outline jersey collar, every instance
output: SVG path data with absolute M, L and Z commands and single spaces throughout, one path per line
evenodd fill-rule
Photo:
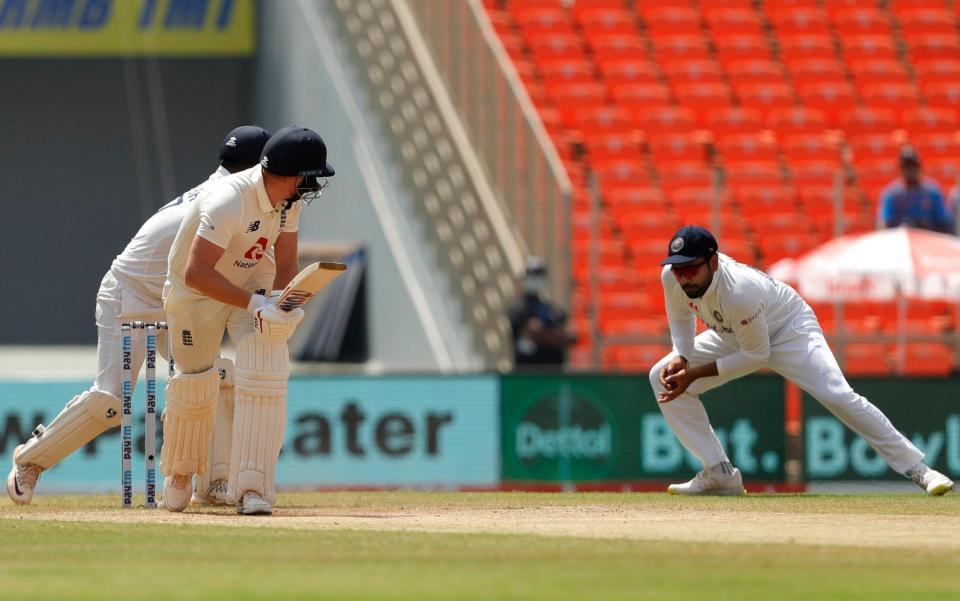
M 260 165 L 258 165 L 253 168 L 252 178 L 255 184 L 258 200 L 258 204 L 261 211 L 265 213 L 273 213 L 277 211 L 271 203 L 265 189 L 263 181 L 262 169 Z

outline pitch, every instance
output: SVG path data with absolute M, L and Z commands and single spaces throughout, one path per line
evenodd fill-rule
M 920 494 L 852 495 L 750 495 L 739 498 L 677 498 L 662 494 L 586 494 L 371 492 L 282 494 L 275 516 L 258 518 L 238 516 L 230 509 L 188 509 L 187 513 L 119 509 L 117 495 L 40 496 L 27 508 L 0 502 L 0 582 L 19 599 L 484 599 L 550 600 L 579 599 L 907 599 L 960 596 L 960 495 L 933 499 Z

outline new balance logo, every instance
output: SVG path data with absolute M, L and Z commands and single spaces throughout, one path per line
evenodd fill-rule
M 182 330 L 181 334 L 182 344 L 184 346 L 193 346 L 192 334 L 190 330 Z
M 260 161 L 262 167 L 264 168 L 268 168 L 268 158 L 267 156 L 263 156 Z
M 237 138 L 234 136 L 229 138 L 225 145 L 229 147 L 236 147 L 237 145 Z
M 258 231 L 258 230 L 260 226 L 260 220 L 255 220 L 249 224 L 247 229 L 246 232 L 248 233 Z

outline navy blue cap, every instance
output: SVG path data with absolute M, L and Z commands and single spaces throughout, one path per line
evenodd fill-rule
M 229 132 L 222 142 L 219 158 L 222 164 L 233 166 L 243 169 L 251 168 L 258 163 L 263 147 L 272 135 L 266 130 L 257 126 L 244 125 L 236 128 Z
M 329 177 L 335 174 L 333 167 L 327 162 L 327 148 L 321 137 L 315 132 L 309 129 L 296 126 L 288 126 L 276 132 L 267 142 L 260 157 L 260 163 L 263 169 L 273 174 L 283 176 L 312 176 Z
M 689 225 L 681 228 L 672 236 L 668 248 L 668 257 L 659 264 L 662 265 L 670 265 L 687 263 L 699 258 L 709 258 L 718 251 L 718 244 L 713 235 L 705 228 L 694 225 Z
M 920 163 L 919 156 L 916 150 L 911 145 L 904 145 L 901 149 L 899 156 L 899 161 L 901 166 L 912 165 L 919 165 Z
M 547 271 L 547 265 L 544 259 L 538 256 L 534 255 L 527 258 L 525 265 L 525 271 L 526 275 L 546 275 Z

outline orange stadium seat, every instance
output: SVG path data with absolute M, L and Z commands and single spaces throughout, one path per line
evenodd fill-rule
M 651 7 L 647 9 L 641 4 L 642 15 L 646 23 L 649 34 L 653 38 L 676 34 L 699 34 L 701 30 L 701 15 L 699 11 L 688 7 Z
M 706 113 L 710 110 L 718 107 L 729 106 L 732 102 L 731 92 L 725 84 L 714 84 L 705 83 L 701 84 L 688 84 L 677 86 L 675 92 L 680 104 L 693 110 L 696 115 L 695 122 L 701 127 L 706 125 Z
M 628 319 L 641 317 L 650 313 L 651 305 L 648 296 L 634 291 L 621 293 L 608 294 L 598 298 L 598 311 L 600 319 Z M 660 254 L 664 254 L 663 249 Z
M 599 161 L 594 164 L 594 171 L 599 180 L 600 185 L 603 190 L 624 187 L 649 185 L 651 179 L 649 170 L 644 160 L 630 159 L 616 159 Z
M 818 240 L 815 235 L 802 233 L 785 233 L 774 235 L 767 235 L 763 231 L 763 235 L 758 235 L 758 244 L 762 258 L 762 266 L 766 268 L 783 258 L 796 257 L 817 246 Z
M 941 343 L 906 343 L 904 350 L 904 356 L 903 371 L 904 375 L 935 376 L 946 376 L 951 374 L 954 368 L 955 360 L 953 349 L 949 345 Z
M 836 59 L 822 58 L 806 58 L 787 62 L 787 68 L 798 87 L 808 84 L 819 83 L 845 83 L 847 77 L 845 68 L 843 63 Z
M 683 60 L 669 63 L 663 66 L 663 70 L 670 84 L 675 87 L 684 85 L 705 83 L 714 84 L 723 83 L 723 72 L 718 63 L 712 60 Z
M 769 119 L 769 115 L 777 110 L 795 107 L 793 90 L 790 86 L 784 83 L 777 84 L 771 83 L 741 85 L 737 91 L 742 106 L 758 110 Z
M 874 35 L 892 35 L 890 22 L 887 12 L 874 8 L 860 7 L 840 10 L 833 13 L 833 22 L 840 37 L 867 34 Z
M 505 50 L 512 60 L 517 61 L 526 60 L 527 47 L 521 36 L 506 32 L 500 34 L 500 40 Z
M 590 34 L 587 39 L 589 45 L 593 52 L 595 60 L 599 62 L 614 59 L 648 60 L 648 54 L 647 49 L 641 37 L 631 34 Z
M 606 107 L 586 107 L 577 111 L 571 124 L 580 131 L 599 131 L 628 132 L 632 127 L 632 112 L 626 108 L 604 106 Z
M 891 0 L 888 4 L 892 11 L 898 15 L 906 11 L 922 8 L 942 9 L 950 4 L 950 0 Z
M 821 110 L 829 127 L 840 127 L 840 112 L 856 107 L 856 95 L 852 87 L 845 82 L 839 83 L 824 82 L 804 85 L 799 88 L 799 94 L 805 107 Z
M 891 59 L 895 60 L 898 58 L 896 46 L 891 36 L 865 35 L 847 36 L 841 38 L 844 59 L 851 63 L 862 60 L 873 59 Z
M 924 174 L 938 182 L 945 192 L 956 184 L 960 184 L 960 162 L 954 157 L 949 158 L 933 158 L 928 160 L 924 160 L 923 167 Z
M 960 105 L 960 82 L 951 81 L 926 84 L 922 90 L 929 106 L 937 108 L 943 108 L 949 110 L 956 110 Z
M 922 160 L 933 159 L 949 159 L 960 163 L 960 144 L 953 133 L 923 133 L 912 137 L 911 141 L 916 148 Z M 951 182 L 945 182 L 949 185 Z
M 637 288 L 637 278 L 633 269 L 626 267 L 601 267 L 597 273 L 597 277 L 601 294 L 636 292 Z
M 952 82 L 960 82 L 960 59 L 950 58 L 952 59 L 931 59 L 923 61 L 918 61 L 913 67 L 918 79 L 918 84 L 922 87 L 929 83 Z
M 771 8 L 768 17 L 779 35 L 830 35 L 829 23 L 825 13 L 821 9 L 809 7 L 783 8 Z M 778 5 L 781 3 L 773 3 Z
M 771 161 L 739 162 L 727 167 L 725 171 L 725 182 L 728 187 L 735 192 L 739 187 L 766 186 L 779 186 L 784 184 L 783 176 L 779 163 Z
M 953 133 L 960 128 L 957 111 L 943 108 L 912 108 L 903 113 L 903 122 L 908 132 L 912 135 L 927 133 Z
M 679 60 L 710 60 L 710 53 L 706 39 L 701 35 L 672 35 L 674 36 L 653 39 L 654 54 L 658 63 L 663 64 Z
M 580 3 L 574 5 L 574 14 L 582 29 L 589 35 L 608 33 L 617 34 L 630 34 L 635 35 L 640 32 L 634 15 L 622 8 L 594 7 L 588 5 L 582 8 Z
M 661 359 L 671 352 L 671 347 L 667 345 L 611 345 L 605 348 L 611 354 L 605 360 L 605 365 L 618 368 L 625 371 L 648 372 Z
M 579 59 L 558 59 L 543 61 L 538 65 L 544 84 L 548 86 L 564 83 L 592 83 L 598 80 L 592 63 L 584 58 Z
M 611 86 L 611 94 L 616 105 L 622 107 L 630 109 L 643 108 L 653 106 L 667 105 L 671 103 L 671 97 L 669 88 L 662 84 L 625 83 Z
M 710 29 L 716 38 L 733 35 L 764 35 L 763 25 L 757 12 L 751 8 L 727 7 L 712 7 L 708 4 L 703 6 L 705 19 Z
M 683 188 L 706 188 L 712 186 L 714 178 L 712 170 L 705 163 L 696 161 L 682 162 L 672 163 L 658 167 L 659 178 L 661 186 L 668 194 Z
M 694 134 L 689 133 L 667 133 L 650 137 L 647 142 L 653 161 L 655 165 L 681 161 L 703 161 L 706 157 L 706 148 L 702 141 Z
M 787 210 L 792 207 L 785 207 L 784 211 L 779 212 L 748 214 L 744 214 L 744 217 L 757 235 L 759 241 L 768 238 L 775 238 L 781 236 L 810 236 L 814 231 L 814 222 L 810 217 L 796 212 Z
M 872 84 L 864 87 L 862 91 L 862 97 L 867 106 L 873 106 L 887 108 L 899 114 L 916 107 L 919 103 L 919 98 L 913 85 L 905 84 L 882 83 L 884 84 Z
M 721 63 L 728 64 L 743 60 L 771 60 L 770 48 L 766 38 L 761 35 L 740 34 L 719 36 L 714 40 L 717 50 L 717 57 Z
M 528 41 L 534 59 L 537 63 L 553 59 L 585 59 L 585 49 L 580 36 L 570 33 L 556 33 L 554 34 L 544 34 L 533 38 Z
M 712 210 L 715 200 L 719 201 L 721 207 L 725 207 L 729 201 L 726 194 L 720 190 L 718 199 L 714 197 L 719 193 L 713 186 L 704 187 L 687 187 L 674 190 L 667 197 L 669 202 L 683 219 L 692 214 L 709 214 Z
M 837 192 L 834 186 L 814 186 L 804 187 L 798 190 L 799 202 L 803 212 L 815 218 L 828 214 L 832 215 L 835 211 L 836 196 Z M 863 208 L 858 195 L 851 190 L 844 188 L 841 193 L 841 212 L 854 213 L 859 211 Z
M 624 244 L 618 240 L 605 240 L 601 239 L 595 244 L 586 244 L 574 246 L 572 256 L 572 266 L 575 277 L 579 280 L 589 280 L 590 274 L 593 270 L 593 257 L 596 252 L 596 268 L 619 267 L 624 265 Z
M 678 230 L 681 224 L 678 218 L 673 212 L 665 210 L 660 212 L 651 212 L 634 214 L 629 216 L 620 224 L 624 234 L 624 238 L 628 243 L 639 240 L 668 240 L 672 234 Z
M 872 375 L 889 375 L 893 370 L 890 349 L 888 345 L 876 343 L 850 343 L 845 346 L 842 358 L 843 371 L 850 374 L 863 376 Z
M 908 52 L 912 62 L 918 63 L 922 61 L 937 59 L 956 59 L 960 54 L 960 42 L 955 34 L 925 34 L 919 35 L 915 38 L 907 38 Z
M 720 160 L 727 165 L 733 165 L 738 163 L 760 161 L 776 162 L 778 158 L 776 145 L 769 139 L 757 133 L 745 133 L 726 136 L 715 143 L 720 156 Z
M 523 32 L 528 40 L 537 35 L 556 33 L 569 34 L 575 33 L 572 20 L 568 12 L 560 6 L 535 6 L 519 8 L 512 13 L 516 23 Z
M 607 103 L 607 89 L 603 84 L 595 82 L 574 82 L 570 83 L 560 83 L 550 86 L 548 93 L 562 111 L 564 106 L 578 105 L 576 106 L 591 105 L 601 106 Z
M 832 37 L 826 34 L 810 35 L 802 34 L 786 35 L 780 34 L 779 43 L 781 58 L 786 62 L 809 58 L 836 58 L 836 53 Z
M 751 230 L 749 222 L 743 217 L 726 212 L 716 215 L 710 211 L 697 213 L 693 212 L 681 214 L 681 221 L 685 224 L 700 225 L 709 229 L 717 235 L 721 241 L 721 248 L 734 244 L 750 244 Z
M 695 129 L 695 117 L 693 112 L 688 108 L 664 105 L 647 107 L 639 109 L 635 112 L 635 124 L 649 136 L 667 133 L 689 132 Z
M 613 159 L 643 159 L 643 153 L 636 135 L 631 133 L 598 131 L 593 133 L 588 130 L 584 135 L 584 144 L 591 162 Z
M 825 9 L 829 15 L 833 16 L 839 12 L 855 8 L 876 9 L 878 4 L 877 0 L 825 0 L 823 4 Z
M 707 111 L 705 115 L 707 128 L 713 133 L 715 139 L 719 140 L 727 136 L 759 132 L 763 127 L 763 116 L 761 112 L 755 109 L 743 107 L 724 107 Z
M 826 160 L 835 162 L 840 160 L 839 147 L 821 133 L 799 134 L 782 137 L 781 148 L 787 161 L 791 163 L 814 160 Z
M 872 84 L 910 84 L 910 78 L 902 62 L 890 59 L 867 59 L 854 62 L 848 65 L 858 86 L 862 88 Z
M 768 59 L 747 59 L 728 62 L 726 67 L 731 83 L 736 90 L 742 86 L 752 84 L 782 83 L 786 79 L 786 75 L 780 64 Z
M 823 112 L 817 109 L 797 107 L 781 108 L 772 110 L 768 117 L 767 122 L 771 129 L 777 132 L 778 136 L 784 138 L 792 135 L 822 133 L 828 126 Z
M 660 212 L 666 210 L 669 206 L 663 191 L 655 187 L 642 187 L 638 186 L 619 188 L 609 191 L 604 198 L 609 207 L 609 212 L 619 221 L 628 216 L 639 213 Z
M 660 71 L 655 64 L 646 60 L 612 58 L 596 62 L 605 82 L 612 86 L 619 84 L 633 83 L 640 84 L 660 84 Z
M 813 216 L 814 222 L 820 239 L 825 241 L 833 238 L 837 235 L 872 231 L 876 229 L 876 219 L 872 211 L 868 213 L 861 209 L 856 211 L 843 211 L 838 220 L 833 213 Z
M 726 238 L 721 230 L 722 241 L 718 241 L 719 247 L 719 251 L 729 256 L 737 261 L 753 266 L 757 265 L 757 251 L 755 246 L 744 239 L 732 238 Z
M 629 248 L 631 260 L 635 266 L 645 268 L 657 264 L 663 259 L 666 254 L 666 245 L 663 240 L 653 239 L 631 241 Z
M 667 333 L 668 324 L 665 319 L 659 316 L 654 317 L 650 317 L 649 313 L 645 315 L 637 315 L 631 318 L 625 319 L 601 319 L 600 326 L 601 332 L 606 336 L 661 336 Z
M 932 8 L 918 8 L 900 11 L 897 15 L 903 35 L 907 38 L 931 35 L 942 35 L 957 36 L 955 13 L 944 6 L 940 9 Z
M 852 137 L 873 134 L 889 135 L 896 127 L 895 113 L 891 109 L 870 107 L 860 107 L 842 112 L 840 118 L 841 126 L 847 135 Z
M 789 163 L 790 177 L 796 187 L 816 186 L 827 186 L 836 183 L 838 176 L 843 182 L 846 177 L 846 171 L 838 157 L 836 160 L 806 160 Z
M 735 194 L 735 199 L 740 208 L 741 214 L 753 216 L 763 214 L 794 212 L 797 208 L 795 196 L 792 192 L 782 188 L 773 188 L 764 186 L 752 187 L 740 187 Z
M 798 9 L 815 10 L 819 8 L 819 4 L 818 0 L 778 0 L 775 4 L 776 7 L 780 9 Z

